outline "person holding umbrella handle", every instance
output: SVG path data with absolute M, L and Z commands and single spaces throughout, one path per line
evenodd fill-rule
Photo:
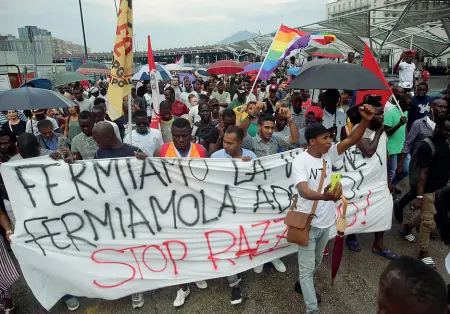
M 307 227 L 310 227 L 307 246 L 298 245 L 299 281 L 296 286 L 296 291 L 303 294 L 307 313 L 318 313 L 318 297 L 315 290 L 313 274 L 322 260 L 324 250 L 329 238 L 329 228 L 335 224 L 335 217 L 336 209 L 333 201 L 339 199 L 341 195 L 335 195 L 339 190 L 334 193 L 330 189 L 332 166 L 344 152 L 360 140 L 375 114 L 375 109 L 370 105 L 364 104 L 357 108 L 363 119 L 360 123 L 350 134 L 346 139 L 336 144 L 332 144 L 331 135 L 328 129 L 320 123 L 309 124 L 306 128 L 305 135 L 308 145 L 307 150 L 296 156 L 292 162 L 293 180 L 298 192 L 298 199 L 294 211 L 314 216 Z

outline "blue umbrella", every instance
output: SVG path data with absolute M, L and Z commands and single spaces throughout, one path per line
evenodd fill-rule
M 261 61 L 256 63 L 252 63 L 245 66 L 242 72 L 242 73 L 246 73 L 250 74 L 253 73 L 257 73 L 261 67 L 262 65 Z
M 132 80 L 150 80 L 149 69 L 148 63 L 147 65 L 144 65 L 133 75 Z M 157 79 L 160 80 L 169 81 L 172 79 L 172 75 L 164 66 L 160 64 L 156 64 L 156 69 L 158 74 Z
M 45 89 L 28 87 L 12 89 L 0 92 L 0 111 L 14 110 L 34 110 L 52 108 L 65 108 L 75 106 L 77 105 L 69 99 L 60 94 L 60 93 Z
M 302 67 L 292 67 L 293 68 L 289 68 L 287 71 L 287 73 L 291 75 L 298 76 L 300 74 L 301 68 Z
M 29 87 L 31 84 L 31 87 L 39 88 L 43 89 L 52 90 L 52 83 L 50 80 L 43 78 L 34 78 L 36 79 L 32 79 L 21 85 L 20 87 Z
M 179 73 L 179 80 L 182 81 L 185 79 L 183 78 L 187 76 L 191 82 L 193 82 L 197 79 L 192 75 L 187 73 Z

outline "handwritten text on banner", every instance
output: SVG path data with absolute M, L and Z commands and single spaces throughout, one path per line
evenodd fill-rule
M 283 222 L 295 190 L 291 177 L 291 161 L 301 150 L 297 150 L 247 162 L 228 159 L 150 159 L 140 161 L 133 158 L 127 159 L 88 161 L 71 165 L 54 161 L 47 157 L 3 164 L 1 170 L 17 221 L 13 244 L 13 249 L 28 283 L 37 298 L 45 308 L 49 309 L 65 294 L 95 298 L 116 299 L 137 292 L 235 274 L 296 251 L 296 246 L 288 244 L 285 239 L 286 227 Z M 385 206 L 386 198 L 382 184 L 371 182 L 362 167 L 354 171 L 348 168 L 343 179 L 345 192 L 352 204 L 348 212 L 350 225 L 348 231 L 352 233 L 381 231 L 390 227 L 390 208 Z

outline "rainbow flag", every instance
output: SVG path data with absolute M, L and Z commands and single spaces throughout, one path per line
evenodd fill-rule
M 327 44 L 333 42 L 337 38 L 333 35 L 324 33 L 309 33 L 291 28 L 281 25 L 273 41 L 266 57 L 262 65 L 259 79 L 267 81 L 272 73 L 293 50 L 306 48 L 309 45 L 310 39 L 322 44 Z

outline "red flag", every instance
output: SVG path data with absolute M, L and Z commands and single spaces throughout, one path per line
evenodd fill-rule
M 148 60 L 149 70 L 150 82 L 152 89 L 152 111 L 153 113 L 150 125 L 151 128 L 160 129 L 159 105 L 163 99 L 161 99 L 159 92 L 158 82 L 156 72 L 157 74 L 157 69 L 154 60 L 150 38 L 148 35 Z
M 387 90 L 371 90 L 361 91 L 357 93 L 356 104 L 358 104 L 362 102 L 365 95 L 377 95 L 382 97 L 381 103 L 384 105 L 390 99 L 391 93 L 389 86 L 381 70 L 377 61 L 373 55 L 369 47 L 365 43 L 364 56 L 362 66 L 368 69 L 376 75 L 379 79 L 383 81 L 384 85 L 389 89 Z

